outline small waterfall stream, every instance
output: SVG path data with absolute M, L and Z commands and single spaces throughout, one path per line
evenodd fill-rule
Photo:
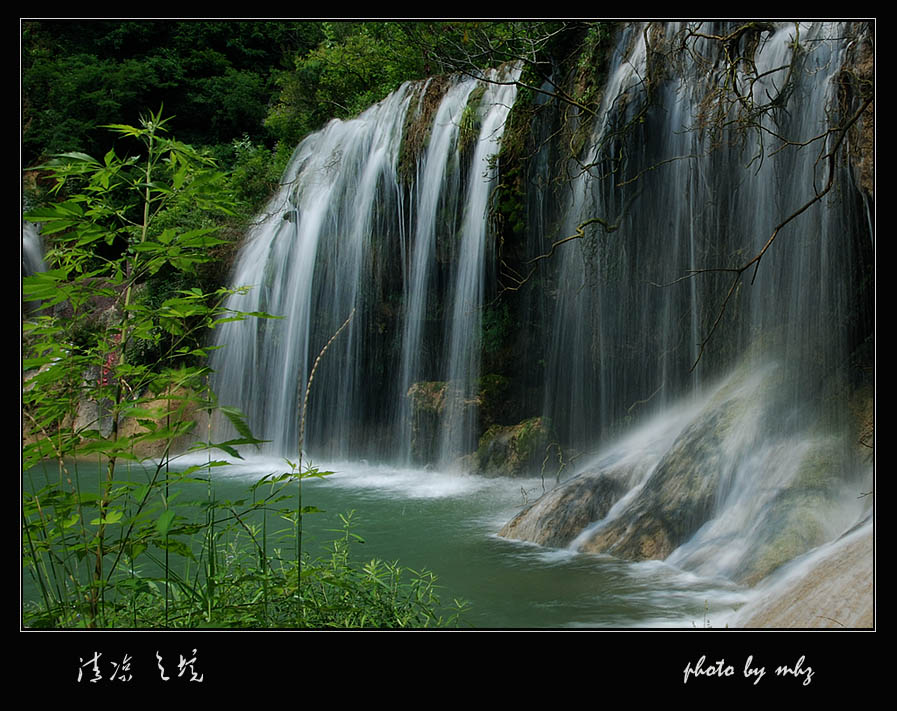
M 394 248 L 403 242 L 405 224 L 396 167 L 402 125 L 410 98 L 406 87 L 351 122 L 335 121 L 300 144 L 293 156 L 280 190 L 247 238 L 232 282 L 253 287 L 247 295 L 234 297 L 229 305 L 248 311 L 265 311 L 283 320 L 247 320 L 222 329 L 219 340 L 229 347 L 215 363 L 217 388 L 222 401 L 240 404 L 258 436 L 270 442 L 266 451 L 278 454 L 295 453 L 298 441 L 298 410 L 315 356 L 355 308 L 356 312 L 348 330 L 327 356 L 341 364 L 322 373 L 315 386 L 328 406 L 313 409 L 314 417 L 309 424 L 308 441 L 320 444 L 323 432 L 335 441 L 349 442 L 349 419 L 363 406 L 361 388 L 367 374 L 362 364 L 378 355 L 366 352 L 363 336 L 377 305 L 371 300 L 387 266 L 380 261 L 384 245 Z
M 22 226 L 22 275 L 29 275 L 34 274 L 45 269 L 44 257 L 39 228 L 33 223 L 23 221 Z
M 762 248 L 779 222 L 809 201 L 828 178 L 823 137 L 800 150 L 772 150 L 776 140 L 824 135 L 835 107 L 835 79 L 843 61 L 847 32 L 838 23 L 780 24 L 759 36 L 752 99 L 772 106 L 741 134 L 715 131 L 708 97 L 722 80 L 709 43 L 695 42 L 711 60 L 672 66 L 659 83 L 647 82 L 652 54 L 682 28 L 671 22 L 663 31 L 631 22 L 621 34 L 609 63 L 602 102 L 585 153 L 569 160 L 563 189 L 528 194 L 529 233 L 525 237 L 533 256 L 596 217 L 603 219 L 544 263 L 541 276 L 550 296 L 524 295 L 542 315 L 545 339 L 521 357 L 543 359 L 542 414 L 579 458 L 569 480 L 521 512 L 501 535 L 557 548 L 635 560 L 658 559 L 694 574 L 753 585 L 774 569 L 835 538 L 868 515 L 870 504 L 854 494 L 871 486 L 871 462 L 856 455 L 837 390 L 856 343 L 857 273 L 870 248 L 868 204 L 854 194 L 849 166 L 837 164 L 839 188 L 779 232 L 774 247 L 727 301 L 732 274 L 689 272 L 744 263 Z M 310 453 L 325 460 L 373 460 L 400 466 L 425 462 L 412 448 L 410 391 L 421 382 L 443 388 L 436 440 L 423 459 L 444 472 L 476 448 L 483 306 L 498 266 L 489 217 L 496 154 L 516 91 L 517 70 L 503 69 L 500 84 L 455 77 L 439 92 L 431 82 L 407 85 L 354 120 L 333 122 L 298 145 L 278 193 L 245 241 L 232 281 L 253 288 L 230 303 L 235 309 L 275 313 L 277 320 L 248 320 L 221 328 L 214 378 L 221 403 L 243 408 L 267 455 L 292 456 L 298 442 L 298 410 L 314 358 L 353 310 L 354 316 L 315 377 L 304 443 Z M 410 130 L 426 131 L 418 154 L 403 149 Z M 581 520 L 574 532 L 551 529 L 560 520 Z M 553 161 L 533 159 L 533 172 L 553 170 Z M 796 31 L 804 43 L 800 56 L 792 56 Z

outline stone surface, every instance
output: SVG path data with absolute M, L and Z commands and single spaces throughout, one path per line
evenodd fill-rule
M 172 391 L 170 398 L 162 396 L 141 404 L 141 409 L 153 414 L 143 422 L 133 417 L 122 418 L 120 425 L 120 436 L 135 438 L 134 454 L 140 457 L 158 457 L 164 454 L 168 445 L 165 438 L 156 439 L 149 436 L 151 431 L 147 426 L 147 422 L 151 421 L 160 428 L 185 426 L 186 431 L 171 442 L 170 453 L 174 454 L 183 452 L 196 442 L 205 440 L 209 421 L 207 412 L 198 408 L 193 399 L 193 394 L 183 387 Z M 140 437 L 150 437 L 145 440 Z
M 862 529 L 823 549 L 796 565 L 789 575 L 784 575 L 760 588 L 761 594 L 758 599 L 742 608 L 729 624 L 734 627 L 795 629 L 820 628 L 871 628 L 875 625 L 874 584 L 874 536 L 872 524 L 867 524 Z
M 709 410 L 687 427 L 657 466 L 632 504 L 581 544 L 581 551 L 591 553 L 607 553 L 629 560 L 664 559 L 703 525 L 712 511 L 724 466 L 725 449 L 721 442 L 737 419 L 735 415 L 739 405 L 739 399 L 725 401 Z
M 413 382 L 406 395 L 410 401 L 411 423 L 411 433 L 410 452 L 415 462 L 428 463 L 434 460 L 437 452 L 439 428 L 450 392 L 449 383 L 437 381 Z

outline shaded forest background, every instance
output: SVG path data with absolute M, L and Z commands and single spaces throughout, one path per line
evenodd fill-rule
M 381 22 L 130 20 L 24 20 L 21 24 L 21 77 L 22 167 L 34 166 L 52 155 L 73 150 L 101 157 L 109 148 L 109 136 L 103 125 L 112 123 L 137 124 L 141 115 L 162 109 L 164 115 L 172 118 L 171 131 L 179 140 L 202 149 L 231 175 L 231 187 L 243 206 L 243 217 L 253 214 L 272 191 L 298 141 L 333 118 L 349 118 L 390 93 L 406 80 L 423 78 L 471 62 L 485 67 L 518 55 L 538 38 L 552 37 L 555 31 L 582 36 L 586 23 Z M 26 192 L 40 191 L 34 180 L 26 183 Z

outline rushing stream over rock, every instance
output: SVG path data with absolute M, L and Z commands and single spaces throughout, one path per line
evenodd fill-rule
M 715 90 L 726 83 L 719 47 L 707 38 L 658 70 L 664 52 L 671 56 L 683 26 L 627 23 L 607 56 L 600 109 L 593 120 L 581 115 L 582 152 L 570 156 L 561 140 L 536 141 L 525 168 L 519 204 L 526 218 L 513 246 L 492 220 L 496 189 L 509 183 L 498 159 L 521 68 L 499 69 L 481 80 L 458 76 L 407 85 L 354 120 L 333 122 L 298 145 L 280 191 L 247 237 L 232 282 L 253 287 L 231 305 L 282 317 L 228 324 L 214 365 L 220 402 L 241 407 L 268 455 L 295 456 L 304 389 L 316 357 L 351 313 L 349 324 L 329 348 L 312 385 L 303 447 L 314 456 L 509 474 L 523 461 L 548 489 L 502 528 L 501 537 L 632 561 L 659 560 L 693 573 L 753 586 L 783 566 L 871 518 L 872 452 L 860 441 L 870 400 L 871 322 L 868 273 L 873 247 L 870 200 L 849 160 L 825 160 L 835 138 L 824 134 L 844 116 L 838 81 L 857 39 L 848 23 L 777 24 L 749 34 L 754 65 L 741 102 L 768 107 L 745 126 L 736 106 L 722 106 Z M 562 135 L 559 113 L 545 110 L 530 123 L 531 136 Z M 774 233 L 776 239 L 761 261 L 733 286 L 733 269 L 758 254 Z M 525 284 L 509 294 L 500 288 L 514 253 Z M 813 202 L 831 176 L 837 188 Z

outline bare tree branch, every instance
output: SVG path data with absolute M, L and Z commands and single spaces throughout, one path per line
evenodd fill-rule
M 732 273 L 734 277 L 710 330 L 700 343 L 698 355 L 689 372 L 695 369 L 702 357 L 725 312 L 731 298 L 736 291 L 744 273 L 753 267 L 752 285 L 756 278 L 760 263 L 778 236 L 782 229 L 821 200 L 833 188 L 836 171 L 836 161 L 839 150 L 850 129 L 873 102 L 875 98 L 867 97 L 860 107 L 845 123 L 826 132 L 825 136 L 836 135 L 835 141 L 830 151 L 824 157 L 828 164 L 828 176 L 825 186 L 816 192 L 812 198 L 802 205 L 776 225 L 767 241 L 753 257 L 738 267 L 703 268 L 690 271 L 685 275 L 664 286 L 668 286 L 701 274 L 714 273 Z
M 592 217 L 580 223 L 575 229 L 573 234 L 553 242 L 547 252 L 531 258 L 525 262 L 526 266 L 534 265 L 553 256 L 558 247 L 573 241 L 586 238 L 586 228 L 593 225 L 600 225 L 605 233 L 611 233 L 618 230 L 630 207 L 640 193 L 636 192 L 631 195 L 626 202 L 616 222 L 612 223 L 603 217 Z M 501 264 L 503 268 L 502 276 L 509 277 L 516 285 L 503 287 L 500 291 L 517 291 L 528 281 L 538 268 L 533 266 L 526 275 L 522 276 L 514 270 L 503 260 Z

